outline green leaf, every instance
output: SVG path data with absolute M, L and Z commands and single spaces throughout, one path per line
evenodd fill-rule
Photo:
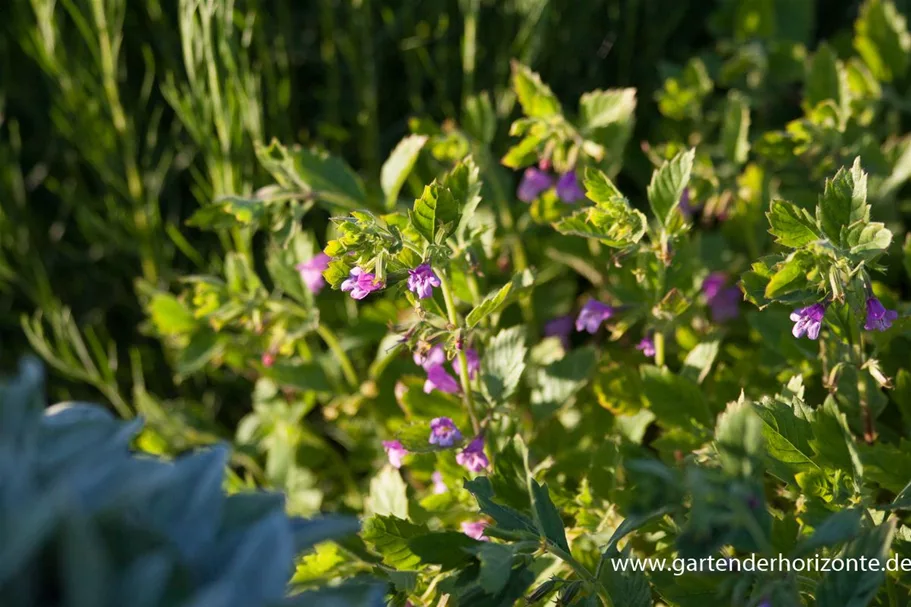
M 862 171 L 859 156 L 849 171 L 841 167 L 832 180 L 827 179 L 824 194 L 820 197 L 817 209 L 817 219 L 825 234 L 836 244 L 842 244 L 842 227 L 850 225 L 858 221 L 869 221 L 869 207 L 866 203 L 867 189 L 867 175 Z
M 714 339 L 699 344 L 688 353 L 684 361 L 684 365 L 680 373 L 681 376 L 698 383 L 702 383 L 708 375 L 715 360 L 719 352 L 721 342 L 720 339 Z
M 625 547 L 623 553 L 617 552 L 616 545 L 613 545 L 602 555 L 599 580 L 603 583 L 612 599 L 614 607 L 653 607 L 651 590 L 644 570 L 634 568 L 630 544 Z
M 167 293 L 156 293 L 148 305 L 148 313 L 159 334 L 164 335 L 180 335 L 193 332 L 198 326 L 198 322 L 191 311 L 176 297 Z
M 814 460 L 815 456 L 810 444 L 813 439 L 813 433 L 806 406 L 799 401 L 789 405 L 776 399 L 766 399 L 753 405 L 764 424 L 763 430 L 768 458 L 767 464 L 772 474 L 785 481 L 793 481 L 795 473 L 807 472 L 820 469 Z
M 406 520 L 408 519 L 408 508 L 407 487 L 399 471 L 390 465 L 386 465 L 378 474 L 371 479 L 369 497 L 370 512 L 375 515 L 392 516 Z
M 805 109 L 810 110 L 827 100 L 832 100 L 842 116 L 848 112 L 849 92 L 846 70 L 833 51 L 826 43 L 822 43 L 807 65 L 805 93 Z
M 812 259 L 809 255 L 805 255 L 803 251 L 797 251 L 784 262 L 771 277 L 765 289 L 764 296 L 768 299 L 774 299 L 780 296 L 806 287 L 807 283 L 806 276 Z
M 852 433 L 849 430 L 845 414 L 840 411 L 833 398 L 828 397 L 822 407 L 816 410 L 816 415 L 812 426 L 814 438 L 810 440 L 810 444 L 818 456 L 814 461 L 833 468 L 852 471 L 856 483 L 859 487 L 863 477 L 863 468 Z
M 647 190 L 648 198 L 652 211 L 662 226 L 666 226 L 674 210 L 678 205 L 683 191 L 689 181 L 695 157 L 695 149 L 677 154 L 673 159 L 664 162 L 661 167 L 654 172 Z
M 645 396 L 649 403 L 650 408 L 656 416 L 658 423 L 666 427 L 676 427 L 691 428 L 693 424 L 706 426 L 712 423 L 712 416 L 697 384 L 685 378 L 676 375 L 666 368 L 660 368 L 653 366 L 642 366 L 641 371 Z
M 524 360 L 527 352 L 525 344 L 525 328 L 523 324 L 506 330 L 502 330 L 490 341 L 482 362 L 481 377 L 485 393 L 492 402 L 496 403 L 504 401 L 512 395 L 517 387 L 525 366 Z
M 542 418 L 566 403 L 589 381 L 598 358 L 594 348 L 586 347 L 573 350 L 557 361 L 537 369 L 535 380 L 535 388 L 532 393 L 531 401 L 533 411 L 538 418 Z
M 763 422 L 748 403 L 742 400 L 730 403 L 724 412 L 719 416 L 715 434 L 715 441 L 719 454 L 722 467 L 725 471 L 734 476 L 747 477 L 753 476 L 762 469 L 759 465 L 763 454 Z
M 453 531 L 431 533 L 414 537 L 408 540 L 408 548 L 426 564 L 439 565 L 443 571 L 451 570 L 467 564 L 471 561 L 471 553 L 486 543 L 474 539 L 462 533 Z
M 281 386 L 300 390 L 324 393 L 333 390 L 322 367 L 315 363 L 299 363 L 280 361 L 271 366 L 263 368 L 263 375 Z
M 186 222 L 187 225 L 205 229 L 226 229 L 235 228 L 239 225 L 259 225 L 265 216 L 266 208 L 264 202 L 260 200 L 245 199 L 237 197 L 226 197 L 220 199 L 212 204 L 197 209 Z
M 418 158 L 421 151 L 429 138 L 423 135 L 410 135 L 402 139 L 382 166 L 380 180 L 386 203 L 386 208 L 391 210 L 395 207 L 400 191 Z
M 510 531 L 523 532 L 537 534 L 536 524 L 524 514 L 507 506 L 503 506 L 493 501 L 494 494 L 490 479 L 486 477 L 481 476 L 471 480 L 465 480 L 464 485 L 465 489 L 472 493 L 477 500 L 482 513 L 494 519 L 497 527 Z
M 580 100 L 580 119 L 583 134 L 616 123 L 625 123 L 632 119 L 636 106 L 636 89 L 632 88 L 597 90 L 583 94 Z
M 519 169 L 535 163 L 539 157 L 539 149 L 542 145 L 547 135 L 546 131 L 535 131 L 525 136 L 515 145 L 510 148 L 504 156 L 501 161 L 504 166 L 514 169 Z
M 485 91 L 480 94 L 468 96 L 465 101 L 465 112 L 462 121 L 467 132 L 478 140 L 488 144 L 492 142 L 496 134 L 497 116 L 489 94 Z
M 429 533 L 429 529 L 424 525 L 419 525 L 391 516 L 372 516 L 364 521 L 361 534 L 362 539 L 374 550 L 381 555 L 385 564 L 400 570 L 413 570 L 419 568 L 422 563 L 421 558 L 412 551 L 408 544 L 411 539 Z
M 770 233 L 776 236 L 776 243 L 792 248 L 800 248 L 821 238 L 816 223 L 807 211 L 796 206 L 789 202 L 778 200 L 772 200 L 770 207 L 770 211 L 766 214 L 771 226 Z
M 834 513 L 817 526 L 812 536 L 802 541 L 791 556 L 795 557 L 818 552 L 820 548 L 833 546 L 853 539 L 861 530 L 862 511 L 858 509 L 846 509 Z
M 570 552 L 565 533 L 563 522 L 559 512 L 550 498 L 546 484 L 540 486 L 535 479 L 529 477 L 529 488 L 533 512 L 535 513 L 535 522 L 540 534 L 568 553 Z
M 487 295 L 483 301 L 470 311 L 466 318 L 467 328 L 472 328 L 485 318 L 499 311 L 521 293 L 529 289 L 533 285 L 534 276 L 529 269 L 515 275 L 511 281 L 498 290 Z
M 589 167 L 585 169 L 584 180 L 584 185 L 587 197 L 599 205 L 609 205 L 615 202 L 616 199 L 626 200 L 610 179 L 604 172 L 593 168 Z
M 841 571 L 832 571 L 826 574 L 816 587 L 816 607 L 867 607 L 886 578 L 885 567 L 895 531 L 896 519 L 890 519 L 880 526 L 865 531 L 847 546 L 840 557 L 846 559 L 859 559 L 863 557 L 877 561 L 879 571 L 860 570 L 847 567 Z
M 480 572 L 478 578 L 481 588 L 490 595 L 495 595 L 503 590 L 510 578 L 515 559 L 515 552 L 511 545 L 488 542 L 480 542 L 478 546 L 471 550 L 477 557 L 480 562 Z
M 216 356 L 224 352 L 224 344 L 220 342 L 217 334 L 206 327 L 193 334 L 187 346 L 179 350 L 175 366 L 178 375 L 186 377 L 202 369 Z
M 854 41 L 854 46 L 877 79 L 888 83 L 903 78 L 911 61 L 911 36 L 908 31 L 905 17 L 898 10 L 893 2 L 881 0 L 869 0 L 862 5 L 859 17 L 856 22 L 856 31 Z
M 885 228 L 884 224 L 877 222 L 873 222 L 864 226 L 855 234 L 850 234 L 845 237 L 846 244 L 851 247 L 850 252 L 852 254 L 866 253 L 869 254 L 877 254 L 887 250 L 891 243 L 893 235 L 891 231 Z
M 747 160 L 750 148 L 749 136 L 750 118 L 750 111 L 745 96 L 733 89 L 728 95 L 725 107 L 721 133 L 721 142 L 726 158 L 738 165 L 744 164 Z
M 647 219 L 644 214 L 633 208 L 622 198 L 614 198 L 613 200 L 580 210 L 554 223 L 554 228 L 562 234 L 598 239 L 607 246 L 618 248 L 624 248 L 638 242 L 647 230 Z
M 525 115 L 529 117 L 546 119 L 562 113 L 562 109 L 556 97 L 548 86 L 542 82 L 540 76 L 521 63 L 513 61 L 511 65 L 512 69 L 512 84 L 518 100 L 522 107 Z
M 421 198 L 415 200 L 413 211 L 411 215 L 411 222 L 415 229 L 430 243 L 442 242 L 448 234 L 455 226 L 459 218 L 459 211 L 458 204 L 449 189 L 434 181 L 433 183 L 425 187 Z M 442 229 L 442 235 L 437 235 Z

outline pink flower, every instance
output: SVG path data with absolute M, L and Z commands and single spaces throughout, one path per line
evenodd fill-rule
M 595 299 L 589 299 L 581 310 L 576 320 L 575 326 L 577 331 L 586 331 L 592 334 L 596 333 L 603 322 L 612 316 L 615 310 L 611 307 Z
M 408 289 L 417 295 L 421 299 L 425 299 L 432 296 L 433 288 L 441 286 L 441 282 L 438 276 L 434 272 L 430 265 L 425 263 L 420 265 L 409 271 L 409 276 L 407 280 Z
M 458 393 L 460 390 L 460 384 L 448 373 L 443 365 L 436 365 L 429 368 L 427 372 L 427 378 L 424 385 L 424 393 L 429 393 L 436 389 L 446 393 Z
M 303 281 L 310 292 L 314 294 L 318 294 L 325 284 L 323 273 L 328 267 L 331 257 L 321 252 L 309 260 L 298 264 L 296 268 L 299 272 Z
M 450 417 L 439 417 L 431 420 L 430 426 L 431 430 L 430 436 L 428 440 L 429 444 L 437 445 L 441 447 L 450 447 L 462 440 L 462 435 Z
M 275 362 L 275 353 L 271 351 L 266 351 L 268 352 L 263 353 L 261 357 L 261 361 L 264 367 L 272 367 Z
M 387 455 L 390 464 L 397 469 L 402 467 L 404 457 L 409 453 L 398 440 L 393 441 L 383 441 L 382 445 Z
M 654 357 L 656 352 L 654 342 L 652 337 L 646 335 L 639 343 L 636 347 L 636 349 L 642 351 L 645 356 L 650 357 Z
M 469 376 L 470 379 L 474 379 L 480 367 L 480 363 L 479 356 L 476 350 L 469 348 L 465 350 L 465 352 Z M 459 359 L 457 358 L 452 362 L 452 366 L 456 374 L 460 376 L 461 373 Z
M 477 435 L 461 452 L 456 455 L 456 461 L 471 472 L 476 473 L 486 469 L 490 463 L 484 452 L 484 440 L 482 435 Z
M 465 521 L 461 523 L 461 529 L 463 533 L 472 538 L 481 541 L 489 541 L 487 537 L 484 535 L 484 531 L 488 524 L 486 521 Z
M 418 352 L 414 353 L 413 358 L 414 362 L 426 371 L 435 366 L 440 366 L 446 363 L 446 357 L 444 349 L 441 345 L 434 345 L 426 353 L 422 354 Z
M 433 491 L 434 494 L 440 494 L 445 493 L 449 490 L 443 479 L 442 475 L 439 471 L 435 471 L 432 475 Z
M 352 299 L 361 300 L 372 292 L 382 289 L 385 285 L 376 278 L 374 274 L 365 272 L 360 267 L 355 267 L 350 271 L 349 278 L 344 281 L 341 286 L 341 291 L 350 292 Z

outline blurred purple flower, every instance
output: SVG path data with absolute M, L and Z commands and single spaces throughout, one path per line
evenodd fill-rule
M 434 272 L 430 265 L 425 263 L 420 265 L 413 269 L 408 271 L 409 275 L 407 282 L 408 289 L 422 299 L 432 297 L 433 287 L 440 287 L 441 283 L 439 278 Z
M 698 206 L 691 204 L 690 192 L 689 188 L 684 188 L 680 198 L 678 207 L 685 216 L 689 218 L 698 210 Z
M 826 309 L 826 303 L 818 303 L 793 311 L 790 316 L 790 319 L 795 322 L 792 332 L 795 338 L 799 338 L 806 334 L 810 339 L 814 340 L 818 338 L 821 329 L 821 325 Z
M 445 351 L 441 345 L 434 345 L 424 354 L 417 352 L 414 353 L 413 358 L 414 362 L 426 371 L 435 366 L 443 365 L 446 361 Z
M 517 197 L 522 201 L 528 203 L 532 202 L 544 191 L 550 189 L 553 185 L 553 179 L 548 173 L 533 167 L 529 167 L 524 172 L 517 191 Z
M 435 389 L 445 393 L 458 393 L 460 389 L 459 383 L 448 373 L 443 365 L 436 365 L 429 368 L 427 372 L 427 378 L 424 385 L 424 392 L 428 394 Z
M 897 319 L 898 315 L 897 311 L 886 309 L 880 301 L 875 297 L 869 297 L 866 302 L 867 312 L 866 321 L 864 327 L 867 330 L 871 330 L 884 331 L 891 327 L 893 321 Z
M 462 439 L 462 435 L 451 419 L 447 417 L 439 417 L 431 420 L 430 426 L 431 430 L 429 441 L 430 444 L 437 445 L 441 447 L 450 447 L 454 444 Z
M 325 285 L 325 280 L 322 274 L 328 267 L 331 257 L 321 252 L 305 262 L 299 263 L 296 267 L 305 285 L 310 292 L 317 295 Z
M 483 436 L 478 435 L 459 453 L 456 456 L 456 461 L 471 472 L 476 473 L 481 471 L 488 467 L 490 463 L 484 452 L 484 441 Z
M 472 348 L 467 348 L 465 351 L 467 361 L 467 365 L 470 379 L 474 379 L 480 367 L 480 362 L 478 352 Z M 458 357 L 452 362 L 452 366 L 456 374 L 460 376 L 461 372 Z
M 726 286 L 728 279 L 724 272 L 713 272 L 706 277 L 702 284 L 702 290 L 706 297 L 713 319 L 718 322 L 723 322 L 735 318 L 739 315 L 739 304 L 742 299 L 741 291 L 735 286 Z
M 435 494 L 441 494 L 447 492 L 448 488 L 443 479 L 442 472 L 436 471 L 432 474 L 433 492 Z
M 576 331 L 586 331 L 591 334 L 595 334 L 603 322 L 612 316 L 614 312 L 613 308 L 595 299 L 590 299 L 585 304 L 581 310 L 576 320 L 575 325 Z
M 559 198 L 565 203 L 573 204 L 581 200 L 585 199 L 586 195 L 579 183 L 576 171 L 572 170 L 562 175 L 561 175 L 556 185 L 556 191 Z
M 545 324 L 544 333 L 545 337 L 555 337 L 559 338 L 565 350 L 570 349 L 570 341 L 569 337 L 573 328 L 573 317 L 569 315 L 557 317 L 552 319 Z
M 342 282 L 341 290 L 345 292 L 350 292 L 352 299 L 361 300 L 372 292 L 382 289 L 384 286 L 382 282 L 378 280 L 374 274 L 365 272 L 360 267 L 355 267 L 350 271 L 349 278 Z
M 653 338 L 650 336 L 644 336 L 635 349 L 642 351 L 643 354 L 648 357 L 654 357 L 656 352 Z
M 461 529 L 463 533 L 474 539 L 481 541 L 489 541 L 487 537 L 484 535 L 484 531 L 488 524 L 486 521 L 465 521 L 461 523 Z
M 387 455 L 390 464 L 397 469 L 401 467 L 403 463 L 403 458 L 409 453 L 398 440 L 392 441 L 383 441 L 382 445 Z

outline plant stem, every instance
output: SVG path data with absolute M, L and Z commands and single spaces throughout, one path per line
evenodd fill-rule
M 586 568 L 577 561 L 572 555 L 561 548 L 546 540 L 545 545 L 546 550 L 563 561 L 570 566 L 579 578 L 584 580 L 592 586 L 598 595 L 605 607 L 613 607 L 612 599 L 603 584 Z
M 480 431 L 480 425 L 473 409 L 472 396 L 472 390 L 469 376 L 467 359 L 464 348 L 459 348 L 457 357 L 459 363 L 460 377 L 465 407 L 471 420 L 475 435 Z M 442 271 L 438 273 L 441 284 L 441 288 L 445 302 L 449 323 L 457 330 L 459 330 L 459 320 L 455 305 L 450 282 L 447 273 Z
M 658 367 L 664 366 L 665 362 L 665 337 L 663 332 L 659 331 L 654 334 L 655 362 Z
M 355 370 L 349 358 L 341 346 L 334 332 L 324 324 L 320 323 L 317 328 L 317 332 L 330 350 L 331 350 L 339 362 L 346 380 L 352 389 L 358 387 L 358 378 Z

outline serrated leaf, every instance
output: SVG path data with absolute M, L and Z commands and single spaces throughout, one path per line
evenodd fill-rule
M 791 248 L 800 248 L 821 238 L 814 220 L 806 211 L 788 202 L 780 200 L 772 200 L 767 216 L 772 229 L 768 231 L 776 237 L 776 242 Z
M 497 527 L 510 531 L 527 532 L 537 534 L 536 524 L 524 514 L 512 508 L 501 505 L 493 501 L 494 494 L 490 479 L 486 477 L 480 476 L 472 480 L 465 480 L 464 486 L 477 500 L 482 513 L 494 519 Z
M 162 335 L 179 335 L 194 332 L 199 324 L 190 309 L 174 296 L 167 293 L 156 293 L 152 298 L 148 306 L 148 312 L 157 331 Z
M 449 189 L 436 182 L 426 186 L 421 197 L 415 200 L 411 220 L 413 227 L 430 243 L 436 243 L 442 241 L 455 226 L 459 218 L 459 211 L 458 204 Z M 440 230 L 445 230 L 441 237 L 437 236 Z
M 610 205 L 614 203 L 616 198 L 626 200 L 610 179 L 604 172 L 593 168 L 589 167 L 585 169 L 584 184 L 587 198 L 593 201 L 598 205 Z
M 775 399 L 765 399 L 758 403 L 754 404 L 755 410 L 764 423 L 763 432 L 768 459 L 767 464 L 772 474 L 785 481 L 793 480 L 795 473 L 806 472 L 820 469 L 814 460 L 815 456 L 810 442 L 814 438 L 810 420 L 795 414 L 799 409 Z
M 471 559 L 471 554 L 485 543 L 474 539 L 463 533 L 452 531 L 446 531 L 416 536 L 408 540 L 408 548 L 426 564 L 439 565 L 443 571 L 451 570 L 467 564 Z
M 485 318 L 499 311 L 517 296 L 531 287 L 534 281 L 534 276 L 528 269 L 515 275 L 511 281 L 496 291 L 487 295 L 483 301 L 470 311 L 466 318 L 467 328 L 472 328 Z
M 381 555 L 385 564 L 400 570 L 416 570 L 423 564 L 421 558 L 412 551 L 408 544 L 411 539 L 429 533 L 429 529 L 424 525 L 419 525 L 391 516 L 372 516 L 364 521 L 361 534 L 363 540 Z
M 834 178 L 827 180 L 824 193 L 820 198 L 817 210 L 817 219 L 824 232 L 834 243 L 842 244 L 842 227 L 851 225 L 859 221 L 869 221 L 869 206 L 866 202 L 867 192 L 867 176 L 862 169 L 858 157 L 849 171 L 844 168 L 839 169 Z
M 816 527 L 812 535 L 800 543 L 796 548 L 793 557 L 810 554 L 817 552 L 820 548 L 833 546 L 853 539 L 861 529 L 862 511 L 858 509 L 846 509 L 832 514 Z
M 632 117 L 636 107 L 636 89 L 632 88 L 620 89 L 597 90 L 583 94 L 580 100 L 580 120 L 583 133 L 617 123 L 628 122 Z
M 799 252 L 782 263 L 771 277 L 765 288 L 764 296 L 768 299 L 774 299 L 782 295 L 804 288 L 807 283 L 806 276 L 809 268 L 809 264 L 812 260 Z
M 666 161 L 653 173 L 652 178 L 647 190 L 648 198 L 652 210 L 661 225 L 666 225 L 674 210 L 678 205 L 684 189 L 689 181 L 695 157 L 695 150 L 691 149 L 676 155 L 673 159 Z
M 477 556 L 480 563 L 480 570 L 478 581 L 482 589 L 490 595 L 495 595 L 502 591 L 509 580 L 515 558 L 515 552 L 511 545 L 488 542 L 480 542 L 478 546 L 470 550 Z
M 632 564 L 631 546 L 627 545 L 622 553 L 618 552 L 614 543 L 602 556 L 601 573 L 599 578 L 610 594 L 614 607 L 652 607 L 653 603 L 650 586 L 644 568 L 637 568 Z M 618 561 L 627 561 L 623 565 Z
M 684 365 L 680 372 L 681 376 L 698 383 L 702 383 L 708 375 L 715 360 L 719 352 L 721 342 L 720 339 L 713 339 L 699 344 L 688 353 L 684 361 Z
M 616 198 L 611 201 L 578 211 L 553 224 L 554 228 L 562 234 L 593 238 L 608 246 L 616 248 L 625 248 L 640 241 L 647 229 L 647 218 L 639 211 L 630 207 L 623 199 Z
M 525 115 L 534 118 L 549 118 L 561 113 L 562 109 L 558 100 L 549 87 L 543 83 L 539 75 L 517 61 L 512 61 L 512 86 Z
M 386 203 L 386 209 L 394 208 L 400 191 L 418 158 L 420 152 L 429 139 L 427 136 L 413 134 L 402 139 L 382 166 L 380 180 Z
M 510 148 L 500 162 L 505 166 L 514 169 L 519 169 L 527 166 L 537 161 L 539 156 L 539 148 L 543 143 L 548 133 L 535 131 L 525 136 L 515 145 Z
M 561 359 L 538 369 L 535 378 L 535 388 L 532 393 L 531 401 L 534 414 L 539 418 L 544 417 L 569 401 L 588 381 L 594 369 L 597 357 L 594 349 L 588 347 L 572 350 Z
M 527 352 L 525 344 L 525 327 L 520 325 L 499 332 L 490 342 L 483 358 L 481 376 L 485 392 L 489 399 L 495 403 L 504 401 L 512 395 L 517 387 L 525 366 L 524 360 Z
M 856 235 L 846 236 L 847 244 L 851 246 L 850 253 L 855 254 L 865 253 L 869 254 L 883 252 L 890 246 L 892 239 L 892 232 L 885 227 L 884 224 L 877 222 L 866 224 Z
M 887 83 L 902 78 L 905 74 L 911 61 L 911 36 L 908 31 L 905 17 L 899 12 L 893 2 L 881 0 L 869 0 L 862 5 L 859 17 L 856 22 L 856 31 L 854 46 L 876 78 Z
M 559 512 L 550 498 L 546 484 L 540 486 L 534 478 L 529 478 L 529 489 L 533 512 L 535 513 L 535 520 L 539 533 L 568 553 L 570 552 L 565 533 L 563 522 Z
M 744 164 L 747 160 L 750 148 L 749 136 L 750 118 L 750 111 L 745 97 L 737 91 L 731 91 L 728 95 L 725 107 L 721 133 L 721 142 L 726 158 L 738 165 Z
M 890 519 L 879 526 L 865 531 L 847 546 L 840 556 L 844 559 L 859 559 L 863 557 L 878 561 L 878 571 L 863 570 L 847 567 L 843 570 L 826 573 L 816 588 L 816 607 L 867 607 L 885 580 L 885 567 L 895 531 L 896 519 Z
M 699 425 L 706 425 L 712 423 L 712 416 L 697 384 L 689 380 L 674 374 L 666 368 L 660 368 L 653 366 L 642 366 L 641 371 L 645 396 L 660 425 L 667 427 L 676 427 L 691 428 L 694 422 Z

